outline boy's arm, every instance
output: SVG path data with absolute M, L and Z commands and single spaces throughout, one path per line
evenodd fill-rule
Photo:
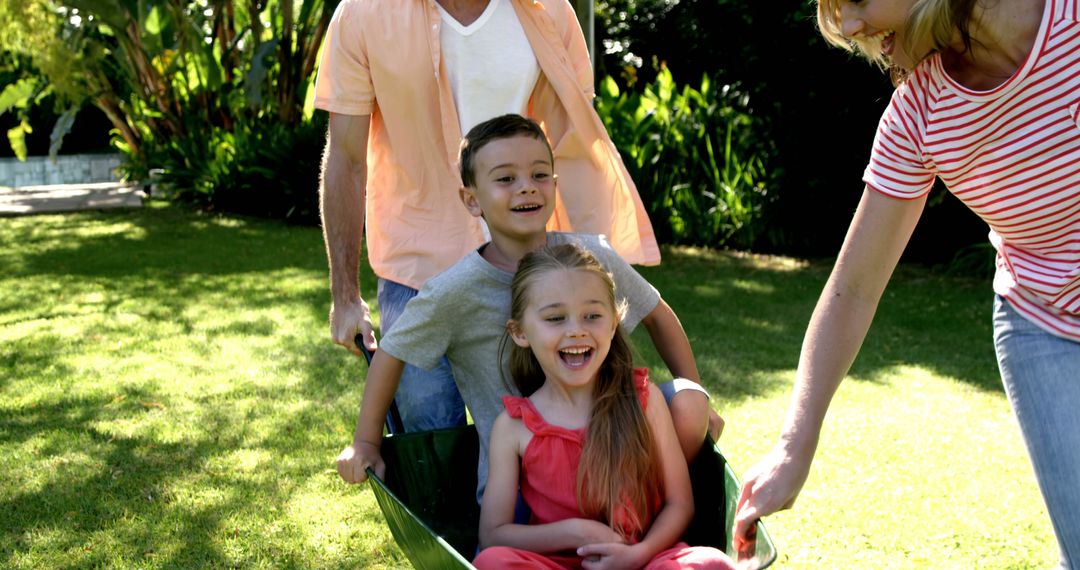
M 673 377 L 682 377 L 700 383 L 700 377 L 690 343 L 683 327 L 677 316 L 671 308 L 664 300 L 660 299 L 656 306 L 642 321 L 648 332 L 658 353 L 667 366 Z
M 657 351 L 675 378 L 685 378 L 700 384 L 700 374 L 686 333 L 673 309 L 661 298 L 654 309 L 642 320 L 642 324 L 646 327 Z M 714 441 L 718 441 L 725 423 L 721 416 L 709 406 L 707 392 L 694 392 L 702 396 L 689 402 L 684 401 L 678 407 L 672 402 L 672 415 L 675 416 L 676 430 L 687 458 L 692 459 L 698 452 L 703 434 L 702 430 L 708 433 Z
M 354 436 L 353 443 L 345 448 L 337 457 L 337 468 L 340 476 L 348 483 L 360 483 L 367 479 L 366 469 L 371 466 L 378 477 L 383 477 L 385 469 L 380 452 L 384 420 L 400 381 L 404 362 L 388 354 L 384 351 L 380 350 L 375 353 L 368 371 L 363 398 Z

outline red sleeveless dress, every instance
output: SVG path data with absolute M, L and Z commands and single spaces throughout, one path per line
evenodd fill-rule
M 522 495 L 532 512 L 530 524 L 544 524 L 584 516 L 579 508 L 576 495 L 577 473 L 587 429 L 573 430 L 547 423 L 529 400 L 523 397 L 503 396 L 503 402 L 509 416 L 521 419 L 533 436 L 521 459 L 520 487 Z M 484 549 L 472 564 L 478 568 L 543 568 L 548 569 L 581 568 L 582 558 L 571 552 L 545 555 L 509 547 L 497 546 Z M 733 569 L 734 565 L 722 551 L 706 547 L 690 547 L 680 541 L 670 549 L 660 552 L 644 567 L 649 569 L 686 568 L 710 568 Z M 647 369 L 636 369 L 633 378 L 643 410 L 647 406 L 649 393 Z M 657 495 L 657 504 L 662 499 Z

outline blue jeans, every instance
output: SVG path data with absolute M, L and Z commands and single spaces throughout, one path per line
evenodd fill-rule
M 1061 569 L 1076 569 L 1080 564 L 1080 416 L 1080 343 L 1052 335 L 1033 324 L 1018 313 L 1001 296 L 996 296 L 994 304 L 994 338 L 998 361 L 1005 389 L 1020 425 L 1025 442 L 1061 551 Z
M 394 404 L 400 416 L 401 426 L 391 417 L 387 417 L 391 433 L 412 432 L 462 426 L 466 424 L 465 405 L 455 383 L 449 361 L 444 355 L 437 366 L 431 370 L 425 370 L 406 363 L 395 396 Z M 394 323 L 402 313 L 408 301 L 417 295 L 418 291 L 404 285 L 379 278 L 377 295 L 381 322 L 381 334 L 386 335 L 392 328 Z

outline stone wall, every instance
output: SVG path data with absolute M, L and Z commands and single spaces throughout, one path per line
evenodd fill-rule
M 117 182 L 121 179 L 116 171 L 121 161 L 120 154 L 83 154 L 75 155 L 58 156 L 55 164 L 46 157 L 38 156 L 28 157 L 26 161 L 22 162 L 15 158 L 0 158 L 0 186 L 18 187 L 63 184 L 74 184 L 112 182 Z

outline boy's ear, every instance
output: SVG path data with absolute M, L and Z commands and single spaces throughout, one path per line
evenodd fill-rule
M 529 344 L 528 340 L 525 336 L 523 331 L 517 322 L 512 319 L 507 321 L 506 328 L 509 335 L 516 345 L 523 348 L 528 348 Z
M 476 197 L 475 189 L 466 186 L 459 189 L 459 196 L 465 207 L 473 217 L 483 217 L 483 212 Z

